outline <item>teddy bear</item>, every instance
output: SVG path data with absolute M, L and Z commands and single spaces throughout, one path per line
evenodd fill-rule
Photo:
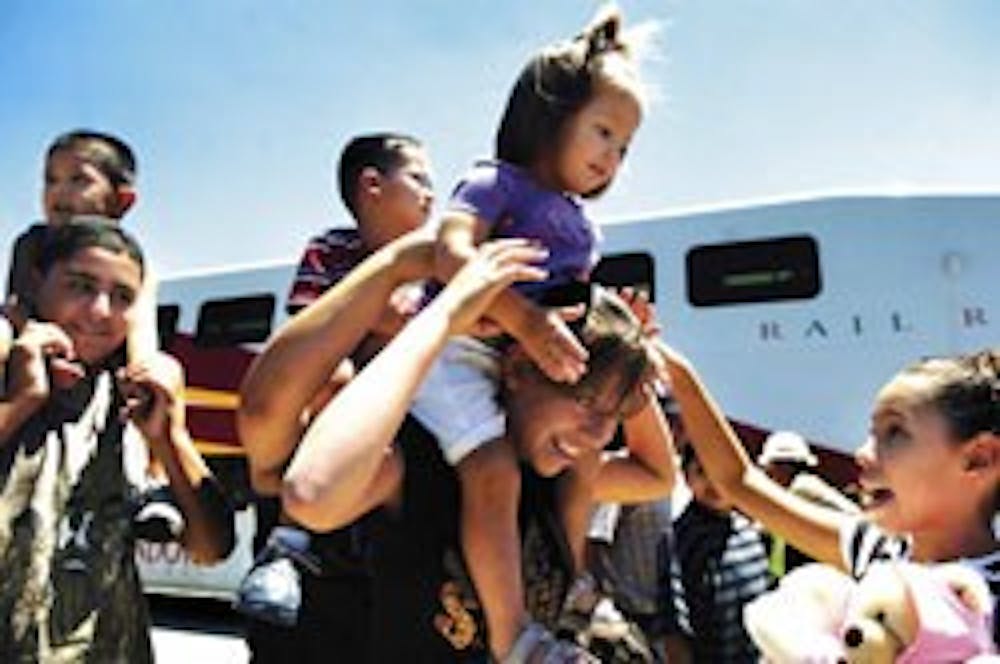
M 865 664 L 961 661 L 995 653 L 991 630 L 993 601 L 985 582 L 977 572 L 962 564 L 923 565 L 906 562 L 875 562 L 858 581 L 829 566 L 818 564 L 807 565 L 788 573 L 777 589 L 750 602 L 744 609 L 745 626 L 766 661 L 775 663 L 830 664 Z

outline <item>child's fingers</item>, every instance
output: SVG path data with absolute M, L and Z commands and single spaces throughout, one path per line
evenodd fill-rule
M 81 379 L 85 376 L 85 370 L 81 364 L 58 356 L 54 356 L 49 359 L 48 366 L 50 379 L 53 385 L 58 389 L 68 389 L 72 387 Z
M 586 314 L 586 305 L 582 303 L 574 305 L 559 307 L 553 309 L 562 321 L 571 322 L 578 320 Z

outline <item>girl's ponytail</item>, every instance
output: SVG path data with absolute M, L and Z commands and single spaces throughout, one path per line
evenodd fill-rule
M 600 10 L 592 22 L 577 38 L 585 41 L 586 47 L 584 61 L 588 65 L 602 55 L 612 52 L 618 52 L 627 53 L 628 49 L 625 43 L 620 40 L 622 28 L 622 15 L 614 5 L 607 5 Z

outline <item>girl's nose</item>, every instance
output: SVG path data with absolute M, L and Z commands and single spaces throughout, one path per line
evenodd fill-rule
M 869 468 L 876 464 L 875 443 L 873 436 L 868 436 L 863 444 L 861 444 L 855 452 L 854 457 L 857 464 L 862 468 Z

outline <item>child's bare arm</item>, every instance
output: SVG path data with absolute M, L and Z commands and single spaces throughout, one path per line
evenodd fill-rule
M 777 534 L 818 561 L 844 568 L 839 547 L 839 533 L 848 516 L 830 509 L 813 504 L 795 495 L 769 478 L 761 469 L 751 462 L 735 433 L 689 362 L 666 344 L 659 342 L 656 348 L 661 357 L 680 408 L 683 422 L 709 480 L 730 498 L 738 509 L 761 522 L 767 529 Z
M 185 423 L 184 379 L 180 364 L 167 354 L 157 352 L 130 364 L 119 373 L 119 380 L 126 403 L 125 412 L 135 423 L 152 452 L 163 466 L 169 479 L 172 493 L 185 517 L 183 543 L 196 563 L 215 562 L 227 556 L 232 549 L 234 538 L 232 515 L 207 465 L 195 447 Z
M 672 491 L 676 474 L 675 456 L 671 431 L 652 390 L 646 390 L 644 406 L 634 415 L 623 422 L 627 455 L 611 452 L 606 454 L 595 483 L 595 496 L 598 501 L 605 502 L 636 503 L 662 498 Z
M 587 351 L 565 323 L 564 316 L 571 317 L 580 313 L 578 309 L 561 311 L 542 308 L 516 291 L 508 288 L 496 298 L 487 312 L 487 316 L 518 341 L 528 355 L 550 379 L 562 382 L 575 382 L 586 372 Z M 484 240 L 488 231 L 487 223 L 469 213 L 453 211 L 444 218 L 439 230 L 435 261 L 435 271 L 439 280 L 446 281 L 475 254 L 476 246 Z
M 241 400 L 237 418 L 241 440 L 246 449 L 252 472 L 270 473 L 279 458 L 283 464 L 290 450 L 295 449 L 302 432 L 302 413 L 327 382 L 339 363 L 353 352 L 378 318 L 390 294 L 400 283 L 430 275 L 433 264 L 433 241 L 417 233 L 412 233 L 392 243 L 370 257 L 309 307 L 300 312 L 277 331 L 245 376 L 240 392 Z
M 462 332 L 479 317 L 495 294 L 515 280 L 540 280 L 544 273 L 528 264 L 539 259 L 538 253 L 518 241 L 507 241 L 489 244 L 457 275 L 455 279 L 340 392 L 314 417 L 284 475 L 283 508 L 297 521 L 315 530 L 329 530 L 351 522 L 372 507 L 371 493 L 393 458 L 389 452 L 395 435 L 423 378 L 449 335 Z M 286 348 L 280 349 L 285 356 L 302 354 L 307 363 L 316 331 L 285 338 Z M 315 369 L 298 367 L 287 376 L 288 383 L 303 383 Z M 309 310 L 320 316 L 334 303 L 327 295 Z M 262 357 L 267 364 L 282 356 L 268 357 L 278 349 L 270 345 Z M 381 291 L 374 306 L 384 302 L 390 291 Z M 338 325 L 350 328 L 357 321 L 345 318 Z M 283 384 L 280 389 L 287 390 L 295 385 Z M 390 491 L 393 486 L 383 486 L 380 490 Z M 294 412 L 301 412 L 302 404 Z
M 140 291 L 133 308 L 134 316 L 126 337 L 126 353 L 129 361 L 140 361 L 153 355 L 159 351 L 159 341 L 157 323 L 157 292 L 158 284 L 155 274 L 147 266 Z

